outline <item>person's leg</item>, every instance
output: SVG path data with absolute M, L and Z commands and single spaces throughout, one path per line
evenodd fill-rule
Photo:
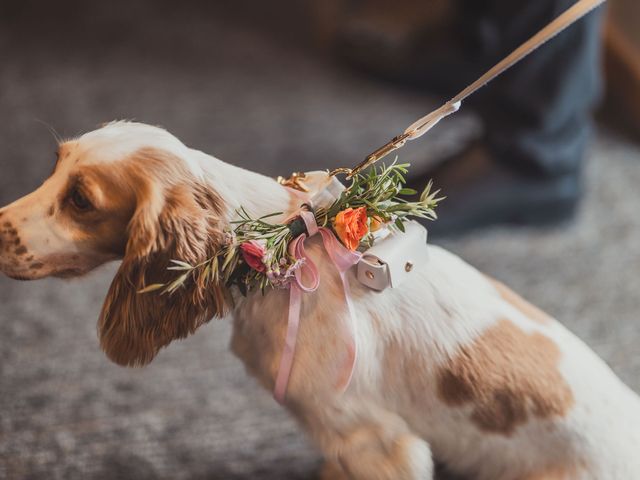
M 497 79 L 469 101 L 483 118 L 485 137 L 455 157 L 426 173 L 448 198 L 439 209 L 439 221 L 430 226 L 433 234 L 458 233 L 472 228 L 499 223 L 542 224 L 555 223 L 572 217 L 580 196 L 580 170 L 591 127 L 591 112 L 600 94 L 600 26 L 602 11 L 597 11 L 584 18 Z M 480 47 L 491 55 L 491 66 L 516 48 L 574 3 L 573 0 L 474 0 L 483 2 L 478 21 L 485 44 Z
M 600 61 L 600 30 L 602 14 L 602 8 L 577 23 L 507 72 L 488 87 L 479 104 L 479 112 L 484 121 L 489 149 L 497 158 L 526 173 L 553 176 L 576 173 L 579 169 L 590 131 L 592 110 L 599 97 L 601 88 Z M 487 13 L 493 24 L 501 49 L 497 54 L 502 58 L 573 4 L 575 0 L 487 0 Z

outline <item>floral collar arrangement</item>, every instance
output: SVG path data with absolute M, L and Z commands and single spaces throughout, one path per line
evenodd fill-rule
M 227 233 L 227 242 L 216 255 L 202 263 L 194 265 L 175 259 L 169 269 L 179 272 L 178 277 L 169 284 L 153 284 L 144 289 L 141 293 L 162 289 L 165 293 L 172 293 L 181 287 L 191 277 L 204 278 L 211 282 L 221 282 L 229 286 L 236 285 L 244 295 L 257 287 L 264 292 L 268 288 L 287 288 L 305 261 L 293 255 L 289 247 L 296 238 L 308 232 L 304 220 L 298 216 L 285 223 L 269 223 L 267 219 L 282 215 L 280 211 L 258 218 L 252 218 L 242 207 L 237 213 L 239 219 L 232 222 L 232 226 Z M 437 198 L 438 191 L 432 193 L 432 185 L 430 181 L 417 200 L 408 200 L 402 197 L 417 196 L 418 192 L 405 186 L 409 165 L 393 163 L 389 166 L 373 167 L 367 173 L 354 175 L 349 186 L 328 206 L 315 208 L 307 203 L 302 207 L 312 213 L 318 226 L 330 229 L 344 247 L 352 251 L 368 248 L 374 243 L 374 233 L 383 228 L 404 232 L 404 223 L 411 217 L 436 220 L 435 209 L 441 198 Z

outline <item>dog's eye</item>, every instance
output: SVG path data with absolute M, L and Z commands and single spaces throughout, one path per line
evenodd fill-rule
M 71 202 L 74 207 L 80 211 L 84 211 L 88 210 L 93 207 L 90 202 L 84 194 L 78 189 L 74 189 L 71 193 L 70 198 L 69 196 Z

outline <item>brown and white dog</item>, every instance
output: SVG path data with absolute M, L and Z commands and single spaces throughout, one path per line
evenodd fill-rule
M 317 239 L 310 239 L 308 253 L 321 268 L 321 287 L 303 298 L 301 329 L 286 404 L 327 458 L 326 479 L 431 479 L 435 457 L 452 471 L 486 480 L 530 479 L 640 480 L 640 401 L 590 349 L 558 323 L 506 288 L 440 248 L 429 246 L 430 260 L 404 287 L 379 293 L 361 286 L 351 272 L 349 276 L 356 313 L 359 356 L 350 388 L 342 394 L 335 389 L 336 361 L 345 353 L 345 342 L 336 326 L 347 314 L 338 277 Z M 172 276 L 165 270 L 170 259 L 198 262 L 210 257 L 222 240 L 224 230 L 241 205 L 254 216 L 282 210 L 284 218 L 299 207 L 299 200 L 274 180 L 224 163 L 186 146 L 163 129 L 120 121 L 61 144 L 54 173 L 33 193 L 0 210 L 0 269 L 13 278 L 29 280 L 50 276 L 79 276 L 110 260 L 124 259 L 105 300 L 98 324 L 100 343 L 109 358 L 120 365 L 139 366 L 149 363 L 163 346 L 190 334 L 213 317 L 229 317 L 234 323 L 232 350 L 268 390 L 273 388 L 285 336 L 287 291 L 276 290 L 243 297 L 221 285 L 203 290 L 193 283 L 171 296 L 135 293 L 147 283 L 166 282 Z

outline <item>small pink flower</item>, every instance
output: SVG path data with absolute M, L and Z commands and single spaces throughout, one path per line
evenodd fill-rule
M 289 286 L 290 282 L 294 279 L 296 270 L 300 269 L 304 263 L 304 259 L 298 259 L 300 260 L 281 258 L 279 264 L 270 266 L 266 273 L 267 277 L 274 287 L 285 288 Z
M 266 251 L 263 245 L 256 241 L 252 240 L 239 245 L 240 247 L 243 258 L 250 268 L 262 273 L 267 269 L 263 261 Z

